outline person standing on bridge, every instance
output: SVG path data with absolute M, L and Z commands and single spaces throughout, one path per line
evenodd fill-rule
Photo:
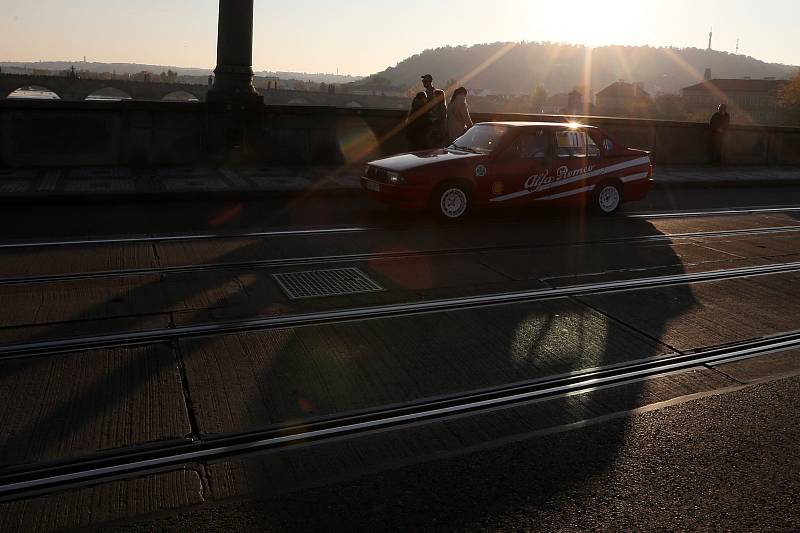
M 468 91 L 465 87 L 459 87 L 453 93 L 448 110 L 448 145 L 456 139 L 460 137 L 470 128 L 474 125 L 468 109 L 466 99 Z
M 710 120 L 709 162 L 713 165 L 720 165 L 724 164 L 724 143 L 730 123 L 730 118 L 725 104 L 720 104 L 717 111 L 713 114 Z
M 411 107 L 406 122 L 406 133 L 409 151 L 418 151 L 426 149 L 429 143 L 430 125 L 428 118 L 426 109 L 427 101 L 427 96 L 425 92 L 418 92 L 412 102 Z
M 431 74 L 426 74 L 421 77 L 427 98 L 428 118 L 430 124 L 429 147 L 434 148 L 443 147 L 447 139 L 447 109 L 445 92 L 434 87 L 432 82 L 433 78 Z

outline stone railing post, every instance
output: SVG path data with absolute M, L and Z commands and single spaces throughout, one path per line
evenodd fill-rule
M 219 7 L 217 61 L 213 86 L 207 95 L 208 101 L 217 101 L 251 103 L 263 102 L 253 84 L 252 56 L 253 40 L 253 20 L 254 0 L 220 0 Z

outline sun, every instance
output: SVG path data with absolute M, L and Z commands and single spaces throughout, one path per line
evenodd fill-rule
M 525 14 L 531 23 L 529 32 L 531 40 L 571 43 L 594 47 L 615 44 L 623 45 L 630 44 L 646 44 L 640 40 L 646 35 L 645 27 L 652 23 L 647 14 L 647 1 L 609 0 L 603 2 L 584 0 L 572 0 L 568 3 L 529 1 L 525 0 L 524 5 Z

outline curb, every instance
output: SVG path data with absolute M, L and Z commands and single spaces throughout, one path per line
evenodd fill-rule
M 239 190 L 166 192 L 160 191 L 124 193 L 93 193 L 85 194 L 67 193 L 45 194 L 22 194 L 0 195 L 0 204 L 61 203 L 84 203 L 107 202 L 111 203 L 213 200 L 240 200 L 245 198 L 272 199 L 289 200 L 303 198 L 345 198 L 361 196 L 363 190 L 352 188 L 337 188 L 320 190 L 288 190 L 284 189 L 272 190 Z
M 748 180 L 747 181 L 737 180 L 726 180 L 704 181 L 689 180 L 683 181 L 661 181 L 656 177 L 654 180 L 654 190 L 685 189 L 704 189 L 727 188 L 745 188 L 768 187 L 789 187 L 800 186 L 800 179 L 790 179 L 792 180 L 780 179 Z

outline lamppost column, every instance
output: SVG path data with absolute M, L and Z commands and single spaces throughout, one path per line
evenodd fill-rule
M 219 11 L 217 55 L 217 63 L 213 88 L 208 94 L 208 99 L 214 101 L 253 100 L 258 99 L 258 93 L 253 85 L 252 55 L 253 41 L 253 22 L 254 0 L 219 0 Z

